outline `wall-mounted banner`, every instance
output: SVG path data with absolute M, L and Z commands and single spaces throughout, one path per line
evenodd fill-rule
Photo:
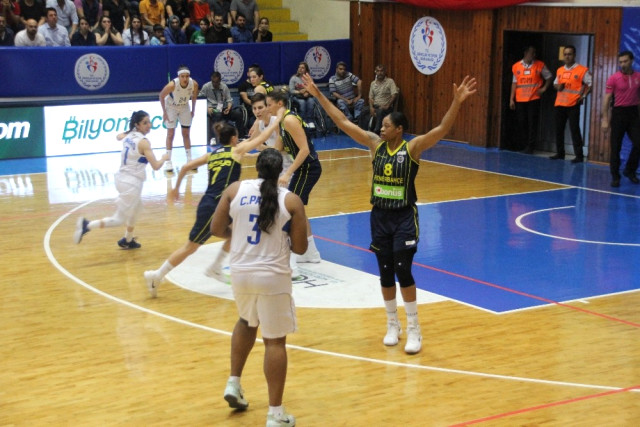
M 27 107 L 25 108 L 6 108 L 0 109 L 0 159 L 20 158 L 43 157 L 45 153 L 44 124 L 43 107 Z
M 422 74 L 431 75 L 438 71 L 442 65 L 446 57 L 447 43 L 445 33 L 443 27 L 435 18 L 429 17 L 423 17 L 414 24 L 410 37 L 410 53 L 413 64 Z

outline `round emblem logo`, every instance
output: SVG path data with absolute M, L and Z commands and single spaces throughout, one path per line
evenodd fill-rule
M 82 55 L 75 63 L 75 77 L 79 86 L 87 90 L 97 90 L 103 87 L 108 82 L 110 73 L 109 67 L 107 61 L 101 56 L 94 53 Z
M 323 46 L 315 46 L 307 51 L 304 58 L 305 62 L 309 65 L 310 75 L 313 79 L 323 79 L 327 74 L 331 66 L 331 58 L 329 52 Z
M 435 19 L 431 17 L 423 17 L 415 23 L 411 32 L 410 41 L 410 53 L 413 64 L 422 74 L 431 75 L 438 71 L 443 63 L 446 56 L 446 37 L 443 29 L 440 23 Z
M 244 63 L 241 55 L 236 50 L 227 49 L 218 54 L 214 62 L 214 71 L 220 72 L 222 82 L 229 85 L 237 83 L 244 75 Z

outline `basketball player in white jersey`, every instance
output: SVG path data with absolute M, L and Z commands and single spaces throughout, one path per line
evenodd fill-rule
M 185 66 L 179 66 L 177 73 L 178 77 L 169 82 L 162 90 L 159 95 L 159 98 L 163 113 L 163 120 L 167 129 L 166 146 L 168 157 L 165 168 L 166 173 L 173 173 L 173 166 L 171 160 L 171 155 L 175 130 L 179 121 L 182 131 L 182 135 L 188 163 L 192 160 L 191 155 L 191 151 L 190 128 L 195 110 L 196 102 L 199 91 L 198 83 L 190 77 L 190 70 Z M 191 110 L 189 107 L 189 100 L 191 100 Z
M 291 270 L 288 263 L 292 252 L 300 254 L 307 250 L 307 219 L 301 198 L 278 185 L 279 174 L 282 170 L 282 157 L 276 149 L 266 148 L 257 158 L 258 179 L 234 182 L 223 193 L 211 223 L 211 233 L 219 237 L 231 238 L 230 255 L 230 268 L 233 293 L 240 314 L 232 335 L 231 352 L 231 369 L 224 396 L 230 407 L 242 410 L 248 408 L 248 403 L 244 398 L 240 380 L 245 363 L 256 339 L 258 326 L 260 326 L 265 347 L 264 364 L 269 396 L 269 409 L 266 426 L 295 425 L 295 417 L 286 413 L 282 404 L 287 368 L 286 335 L 296 330 L 295 308 L 292 296 Z
M 257 135 L 261 133 L 277 119 L 266 106 L 266 95 L 258 93 L 251 98 L 252 106 L 252 110 L 257 120 L 254 123 L 249 132 L 249 136 Z M 267 140 L 262 147 L 257 148 L 261 151 L 265 148 L 270 147 L 274 147 L 278 138 L 278 131 L 275 131 Z M 285 152 L 281 152 L 283 159 L 283 172 L 293 163 L 293 158 Z
M 151 124 L 148 113 L 141 111 L 135 111 L 131 118 L 128 132 L 117 137 L 123 142 L 120 167 L 115 177 L 115 184 L 119 194 L 116 200 L 117 210 L 113 216 L 91 221 L 84 218 L 78 218 L 74 235 L 74 240 L 76 244 L 80 243 L 84 235 L 93 229 L 118 226 L 122 224 L 126 224 L 126 231 L 124 237 L 116 243 L 123 249 L 136 249 L 142 247 L 133 237 L 133 232 L 137 217 L 142 207 L 141 196 L 143 184 L 146 179 L 146 164 L 150 164 L 154 170 L 160 169 L 168 157 L 165 153 L 159 160 L 155 158 L 150 142 L 144 137 L 151 130 Z

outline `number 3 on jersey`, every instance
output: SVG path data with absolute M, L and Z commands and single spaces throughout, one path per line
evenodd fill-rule
M 247 236 L 247 241 L 249 244 L 256 245 L 260 242 L 261 232 L 260 228 L 259 228 L 257 220 L 258 220 L 258 215 L 252 214 L 249 217 L 249 222 L 254 224 L 253 225 L 252 230 L 254 233 Z

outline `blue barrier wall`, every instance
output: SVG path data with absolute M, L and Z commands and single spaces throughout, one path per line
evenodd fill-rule
M 214 67 L 223 74 L 223 80 L 231 87 L 235 87 L 246 77 L 246 70 L 252 63 L 258 63 L 264 70 L 266 79 L 276 84 L 285 84 L 296 71 L 298 62 L 306 60 L 312 68 L 312 75 L 320 82 L 326 82 L 334 72 L 336 61 L 346 61 L 350 67 L 351 49 L 351 40 L 340 40 L 267 43 L 256 44 L 252 43 L 227 44 L 114 47 L 24 48 L 0 48 L 0 59 L 3 81 L 12 83 L 0 86 L 0 98 L 42 97 L 122 94 L 152 92 L 159 92 L 167 82 L 169 77 L 175 77 L 178 66 L 182 64 L 189 66 L 192 72 L 192 77 L 202 85 L 207 82 Z

